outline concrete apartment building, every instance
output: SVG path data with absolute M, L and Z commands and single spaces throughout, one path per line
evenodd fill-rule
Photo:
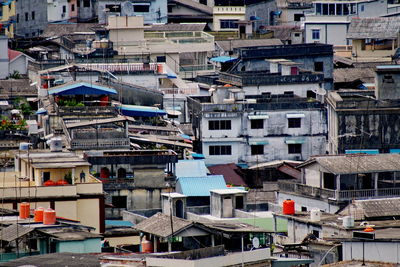
M 344 1 L 337 0 L 329 2 L 321 1 L 314 1 L 314 9 L 313 13 L 306 13 L 305 16 L 304 21 L 305 43 L 320 43 L 331 44 L 336 46 L 351 45 L 351 40 L 347 40 L 347 32 L 352 18 L 359 18 L 378 17 L 388 13 L 388 5 L 386 1 L 362 1 Z
M 48 16 L 47 5 L 48 5 L 47 1 L 37 0 L 20 0 L 16 2 L 16 26 L 15 32 L 16 36 L 23 37 L 37 37 L 43 33 L 48 23 Z
M 371 90 L 359 90 L 343 89 L 329 93 L 326 99 L 328 112 L 328 150 L 331 154 L 351 152 L 352 150 L 361 151 L 365 151 L 369 150 L 369 153 L 389 153 L 399 151 L 400 147 L 400 140 L 397 131 L 400 124 L 399 118 L 400 106 L 400 102 L 397 85 L 400 78 L 400 69 L 398 65 L 376 66 L 375 83 L 375 91 Z

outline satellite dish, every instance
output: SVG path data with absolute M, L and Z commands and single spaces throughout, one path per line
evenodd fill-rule
M 252 244 L 254 248 L 259 248 L 260 246 L 260 242 L 258 238 L 256 237 L 255 236 L 252 240 Z
M 133 16 L 134 14 L 134 9 L 132 3 L 128 1 L 127 1 L 123 3 L 121 9 L 121 15 L 124 16 Z
M 325 89 L 321 88 L 318 88 L 312 91 L 315 93 L 315 94 L 323 96 L 327 94 L 325 93 L 327 93 Z

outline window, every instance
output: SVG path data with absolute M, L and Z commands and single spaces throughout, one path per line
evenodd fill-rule
M 288 154 L 301 154 L 302 149 L 302 145 L 300 144 L 288 144 Z
M 301 128 L 301 118 L 288 118 L 288 128 Z
M 117 208 L 125 208 L 126 210 L 127 206 L 127 196 L 112 196 L 112 205 Z
M 43 177 L 42 175 L 43 181 L 43 183 L 49 180 L 50 180 L 50 172 L 43 172 Z
M 220 28 L 223 29 L 234 29 L 238 28 L 237 21 L 239 20 L 220 20 Z
M 322 4 L 322 15 L 328 15 L 328 4 Z
M 321 3 L 317 3 L 316 6 L 316 15 L 321 15 L 322 9 L 322 4 Z
M 244 200 L 243 196 L 236 196 L 236 202 L 235 209 L 243 209 L 244 207 Z
M 25 21 L 28 21 L 29 19 L 29 15 L 27 11 L 25 14 Z
M 294 36 L 296 37 L 300 37 L 300 33 L 295 33 Z
M 312 233 L 316 238 L 319 238 L 320 234 L 321 233 L 317 230 L 313 230 Z
M 147 5 L 135 5 L 134 8 L 134 12 L 138 12 L 145 13 L 149 12 L 149 7 L 151 6 Z
M 361 5 L 361 12 L 364 12 L 364 5 Z
M 121 12 L 121 5 L 106 5 L 105 7 L 108 11 L 109 9 L 109 12 L 117 13 Z
M 251 129 L 263 129 L 264 127 L 264 120 L 262 119 L 254 119 L 256 120 L 251 120 Z
M 307 212 L 307 207 L 303 206 L 301 208 L 302 213 L 303 212 Z
M 318 72 L 323 72 L 324 70 L 323 66 L 323 62 L 314 62 L 314 70 Z
M 251 145 L 251 155 L 263 155 L 264 153 L 264 145 Z
M 343 4 L 336 4 L 336 15 L 340 16 L 341 15 L 343 14 L 342 11 Z
M 307 98 L 312 98 L 316 99 L 316 93 L 311 90 L 307 90 Z
M 75 5 L 73 3 L 71 6 L 71 12 L 74 12 L 75 10 Z
M 231 146 L 227 145 L 225 146 L 209 146 L 209 155 L 231 155 Z
M 166 56 L 157 56 L 156 59 L 157 62 L 166 62 Z
M 32 11 L 31 14 L 31 19 L 34 20 L 35 20 L 35 11 Z
M 335 4 L 329 4 L 329 15 L 335 15 Z
M 83 7 L 90 7 L 90 0 L 83 0 Z
M 294 21 L 301 21 L 301 18 L 304 17 L 304 14 L 294 14 Z
M 17 22 L 18 24 L 19 22 L 19 15 L 18 13 L 16 18 Z M 0 15 L 1 17 L 1 13 L 0 11 Z
M 229 120 L 219 120 L 217 121 L 209 121 L 209 130 L 230 130 L 231 128 L 231 121 Z
M 315 40 L 319 40 L 320 38 L 320 30 L 318 29 L 313 29 L 312 32 L 312 39 Z
M 62 7 L 62 13 L 66 13 L 66 6 L 64 4 Z
M 392 75 L 384 75 L 383 82 L 384 83 L 394 83 L 394 79 L 393 79 Z

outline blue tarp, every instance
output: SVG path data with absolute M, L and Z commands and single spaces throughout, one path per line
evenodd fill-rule
M 49 95 L 106 95 L 117 94 L 117 91 L 111 88 L 101 86 L 84 82 L 78 82 L 80 83 L 76 83 L 58 86 L 48 90 Z
M 176 191 L 189 197 L 205 197 L 210 196 L 210 190 L 221 189 L 227 189 L 225 181 L 223 175 L 210 175 L 203 177 L 182 177 L 178 178 L 176 187 Z
M 236 60 L 237 58 L 237 57 L 221 56 L 217 57 L 215 57 L 210 59 L 210 61 L 218 62 L 223 63 L 231 62 Z
M 130 105 L 124 105 L 120 107 L 119 107 L 121 111 L 122 115 L 134 117 L 154 117 L 163 116 L 167 114 L 165 110 L 162 110 L 155 107 L 142 106 Z
M 379 150 L 377 149 L 363 149 L 359 150 L 345 150 L 345 154 L 379 154 Z
M 113 226 L 130 227 L 135 225 L 133 223 L 129 221 L 119 220 L 105 220 L 105 225 L 108 226 Z

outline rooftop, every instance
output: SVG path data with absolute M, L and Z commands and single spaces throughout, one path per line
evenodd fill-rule
M 226 189 L 226 184 L 223 175 L 210 175 L 203 177 L 179 177 L 177 181 L 177 191 L 189 197 L 206 197 L 210 196 L 210 190 L 217 189 Z
M 349 154 L 345 155 L 321 156 L 313 157 L 297 167 L 299 168 L 303 168 L 313 164 L 318 164 L 324 169 L 328 172 L 336 174 L 347 174 L 366 173 L 385 172 L 396 171 L 400 171 L 400 154 L 378 154 L 374 155 L 360 154 Z
M 216 41 L 216 44 L 220 47 L 225 51 L 231 51 L 236 48 L 243 47 L 250 47 L 276 45 L 282 45 L 282 44 L 281 40 L 272 38 L 273 39 L 254 39 L 248 40 L 250 39 L 244 39 L 228 40 Z
M 352 39 L 365 39 L 369 38 L 378 39 L 397 39 L 399 34 L 400 26 L 400 18 L 396 17 L 390 17 L 388 18 L 353 18 L 348 29 L 347 38 Z
M 349 215 L 353 216 L 357 220 L 364 220 L 373 218 L 386 217 L 395 217 L 400 216 L 400 198 L 395 198 L 372 199 L 364 200 L 355 200 L 350 204 L 346 208 L 339 213 L 342 215 Z
M 205 164 L 204 160 L 179 160 L 177 164 L 176 165 L 176 170 L 175 172 L 177 177 L 206 177 L 209 172 Z
M 232 188 L 229 188 L 225 189 L 217 189 L 211 190 L 209 191 L 220 195 L 224 195 L 241 194 L 246 194 L 247 192 L 247 191 L 240 189 Z
M 233 163 L 227 163 L 229 164 L 224 164 L 209 166 L 208 168 L 211 173 L 211 174 L 218 175 L 223 175 L 224 179 L 227 184 L 231 184 L 237 186 L 247 186 L 241 174 L 240 168 L 235 164 Z

